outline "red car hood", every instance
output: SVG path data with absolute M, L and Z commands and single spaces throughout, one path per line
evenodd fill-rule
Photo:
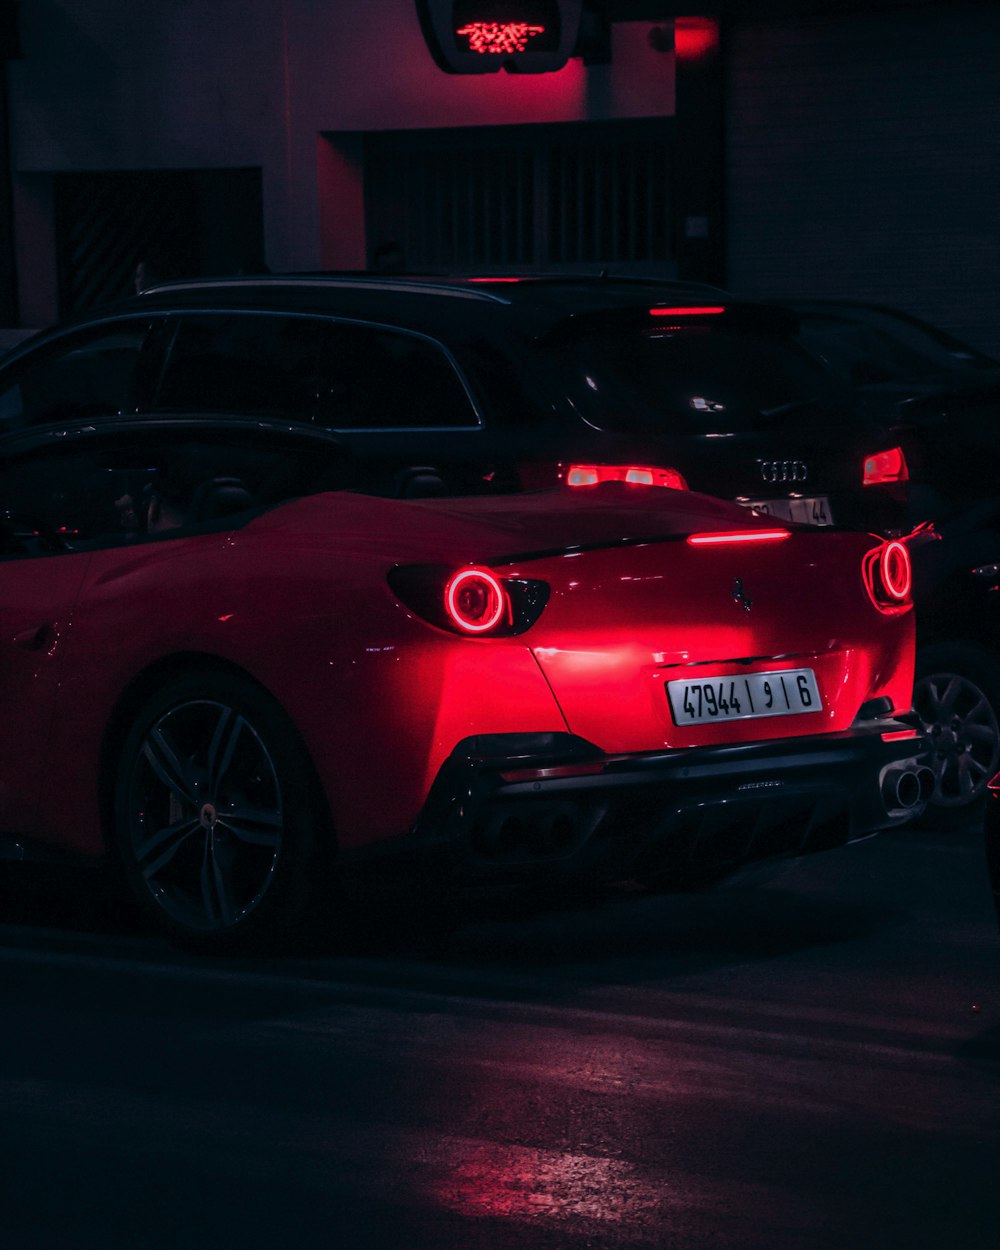
M 294 537 L 306 545 L 335 543 L 375 554 L 381 552 L 395 562 L 438 560 L 497 560 L 507 556 L 685 535 L 693 532 L 774 527 L 773 523 L 727 502 L 691 492 L 610 484 L 593 488 L 486 497 L 469 497 L 411 501 L 387 499 L 350 493 L 329 493 L 298 500 L 270 511 L 247 526 L 245 533 L 279 532 L 284 542 Z

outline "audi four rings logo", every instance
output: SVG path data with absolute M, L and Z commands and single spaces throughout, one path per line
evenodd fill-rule
M 758 460 L 763 481 L 770 484 L 797 482 L 804 482 L 808 476 L 808 465 L 800 460 Z

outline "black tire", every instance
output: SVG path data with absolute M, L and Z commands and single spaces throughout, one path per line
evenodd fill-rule
M 311 764 L 291 722 L 275 700 L 249 680 L 228 673 L 198 672 L 172 680 L 151 697 L 132 723 L 119 756 L 114 795 L 114 844 L 126 883 L 143 912 L 173 939 L 206 950 L 228 951 L 285 943 L 307 933 L 324 886 L 330 886 L 328 830 Z
M 952 827 L 978 819 L 989 782 L 1000 768 L 1000 661 L 990 649 L 974 643 L 956 642 L 931 644 L 917 653 L 914 704 L 934 752 L 930 764 L 935 774 L 934 791 L 922 822 L 926 826 Z

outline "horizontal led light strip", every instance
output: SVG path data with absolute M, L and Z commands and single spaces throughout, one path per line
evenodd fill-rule
M 725 306 L 687 306 L 683 307 L 654 307 L 649 309 L 649 314 L 653 316 L 676 316 L 699 315 L 717 315 L 726 312 Z
M 688 535 L 687 543 L 691 545 L 718 545 L 722 544 L 764 542 L 783 540 L 790 536 L 790 531 L 782 529 L 770 530 L 727 532 Z

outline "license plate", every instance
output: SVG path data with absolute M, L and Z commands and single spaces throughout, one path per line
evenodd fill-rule
M 824 496 L 802 498 L 749 501 L 740 501 L 744 507 L 765 515 L 773 516 L 780 519 L 815 525 L 833 525 L 833 520 L 828 497 Z
M 806 668 L 695 680 L 690 679 L 667 681 L 666 690 L 675 724 L 681 725 L 780 715 L 789 715 L 821 711 L 822 705 L 813 670 Z

